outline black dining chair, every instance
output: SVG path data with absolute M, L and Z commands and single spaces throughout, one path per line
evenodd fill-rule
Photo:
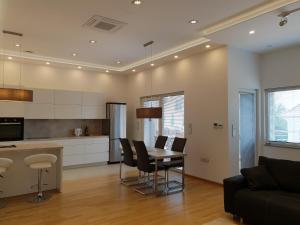
M 147 149 L 144 142 L 142 141 L 133 141 L 134 146 L 136 151 L 137 157 L 137 166 L 139 170 L 143 172 L 148 174 L 148 185 L 150 182 L 150 174 L 154 172 L 155 172 L 155 164 L 153 164 L 149 157 Z M 150 185 L 139 188 L 136 188 L 136 191 L 143 194 L 148 194 L 144 192 L 143 193 L 142 189 L 149 188 L 149 186 Z M 158 170 L 164 170 L 164 167 L 158 165 Z M 152 187 L 154 190 L 154 186 L 152 183 Z
M 129 141 L 127 138 L 120 138 L 120 142 L 123 150 L 123 160 L 124 164 L 130 167 L 137 167 L 137 161 L 138 160 L 134 159 L 134 154 Z M 138 177 L 122 178 L 122 167 L 120 164 L 120 175 L 121 183 L 127 185 L 135 185 L 138 183 L 131 183 L 134 182 L 139 182 L 141 175 L 139 170 L 139 175 Z
M 184 158 L 180 157 L 176 157 L 178 158 L 172 158 L 170 161 L 164 162 L 160 165 L 164 166 L 165 169 L 166 185 L 168 188 L 169 178 L 169 169 L 173 168 L 184 167 Z M 171 151 L 182 152 L 180 153 L 184 152 L 184 150 L 186 143 L 187 139 L 185 138 L 181 138 L 175 137 L 171 148 Z
M 165 147 L 166 141 L 167 143 L 168 137 L 166 136 L 160 136 L 162 135 L 158 136 L 155 144 L 155 148 L 164 149 Z

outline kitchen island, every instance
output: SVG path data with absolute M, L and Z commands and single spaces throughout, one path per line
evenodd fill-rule
M 37 184 L 37 171 L 29 168 L 24 162 L 24 158 L 30 155 L 45 153 L 57 155 L 57 161 L 53 167 L 49 168 L 47 173 L 45 173 L 43 179 L 43 183 L 48 185 L 43 186 L 43 190 L 55 190 L 61 193 L 62 189 L 62 174 L 63 150 L 63 146 L 55 143 L 17 144 L 14 146 L 6 146 L 0 143 L 0 158 L 9 158 L 14 161 L 12 165 L 4 175 L 4 179 L 0 179 L 0 188 L 3 192 L 1 197 L 8 197 L 22 195 L 37 192 L 36 187 L 32 188 L 33 185 Z

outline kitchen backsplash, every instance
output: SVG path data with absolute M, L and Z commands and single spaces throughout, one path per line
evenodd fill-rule
M 87 126 L 89 131 L 89 135 L 101 135 L 103 134 L 102 130 L 103 124 L 107 121 L 98 119 L 91 120 L 77 119 L 49 119 L 51 120 L 43 119 L 37 119 L 31 120 L 29 119 L 24 122 L 24 139 L 41 138 L 54 138 L 74 136 L 74 128 L 82 128 L 84 133 L 85 126 Z

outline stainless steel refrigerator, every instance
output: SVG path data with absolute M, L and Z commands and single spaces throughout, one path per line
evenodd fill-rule
M 109 159 L 109 163 L 115 163 L 120 161 L 121 157 L 121 146 L 119 138 L 126 138 L 126 115 L 127 105 L 124 103 L 107 103 L 106 106 L 106 111 L 107 119 L 109 119 L 109 128 L 110 142 Z

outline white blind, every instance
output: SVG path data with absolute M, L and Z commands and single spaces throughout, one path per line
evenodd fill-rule
M 167 149 L 170 149 L 170 146 L 173 141 L 174 137 L 184 137 L 184 95 L 176 95 L 174 96 L 169 96 L 163 97 L 163 102 L 162 100 L 163 108 L 163 118 L 162 131 L 163 135 L 164 135 L 169 137 L 167 145 Z
M 144 119 L 144 141 L 146 146 L 150 146 L 153 147 L 155 143 L 156 139 L 159 134 L 159 120 L 157 119 Z M 160 103 L 160 101 L 158 100 L 144 100 L 143 103 L 143 107 L 147 108 L 154 107 L 159 107 Z

